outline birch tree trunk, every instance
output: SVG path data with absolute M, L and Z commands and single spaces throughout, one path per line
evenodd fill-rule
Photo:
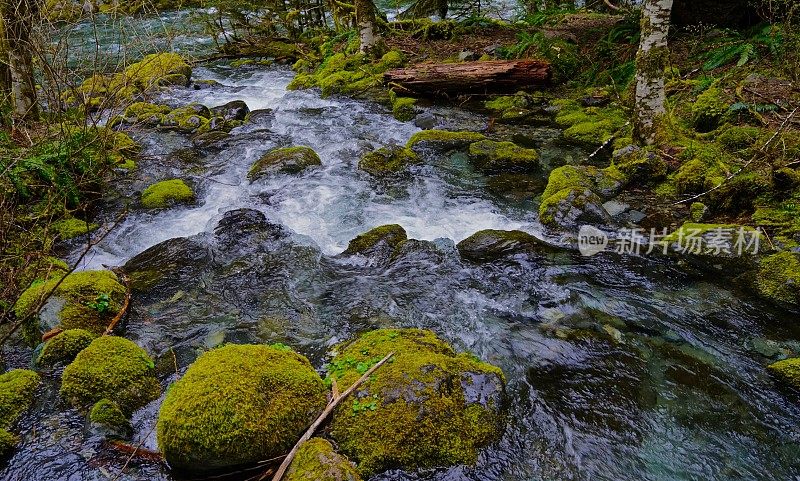
M 35 82 L 32 57 L 33 47 L 31 41 L 33 20 L 38 13 L 37 0 L 1 0 L 2 4 L 2 14 L 5 32 L 11 88 L 12 115 L 16 121 L 26 122 L 38 119 L 39 112 L 36 97 Z
M 376 8 L 372 0 L 355 0 L 355 14 L 357 27 L 360 38 L 360 51 L 366 54 L 370 54 L 377 45 L 380 39 L 376 29 Z
M 636 61 L 637 69 L 636 78 L 634 134 L 637 140 L 646 145 L 652 145 L 655 141 L 659 123 L 665 112 L 664 71 L 668 64 L 669 56 L 667 41 L 673 0 L 644 0 L 641 24 L 641 39 Z

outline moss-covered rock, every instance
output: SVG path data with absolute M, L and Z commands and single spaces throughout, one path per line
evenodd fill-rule
M 144 102 L 136 102 L 126 108 L 122 116 L 125 123 L 132 124 L 137 124 L 145 126 L 159 126 L 164 120 L 165 115 L 171 111 L 169 106 Z
M 535 150 L 521 147 L 512 142 L 497 142 L 489 140 L 484 140 L 470 144 L 469 149 L 470 159 L 478 170 L 487 173 L 520 172 L 531 172 L 538 167 L 539 154 Z
M 265 154 L 257 161 L 253 164 L 248 173 L 248 179 L 252 182 L 266 176 L 280 173 L 285 174 L 296 174 L 313 167 L 322 165 L 321 160 L 316 152 L 308 146 L 295 146 L 290 147 L 275 149 Z
M 549 177 L 547 186 L 541 197 L 542 201 L 539 210 L 540 220 L 545 226 L 572 229 L 581 223 L 594 224 L 608 224 L 611 220 L 609 215 L 602 205 L 604 199 L 611 198 L 627 184 L 627 178 L 613 165 L 603 170 L 593 166 L 576 166 L 566 165 L 553 170 Z
M 498 113 L 502 113 L 509 110 L 520 109 L 526 109 L 531 105 L 532 101 L 531 97 L 527 93 L 521 92 L 514 95 L 503 96 L 499 96 L 485 102 L 484 103 L 485 108 Z
M 459 242 L 457 248 L 462 258 L 475 262 L 482 262 L 491 261 L 504 256 L 521 252 L 532 253 L 541 253 L 552 251 L 553 247 L 525 232 L 515 230 L 511 231 L 497 230 L 482 230 Z
M 329 365 L 329 376 L 343 390 L 354 383 L 368 368 L 390 352 L 396 352 L 393 361 L 383 366 L 335 411 L 331 426 L 331 433 L 343 452 L 356 461 L 361 475 L 368 476 L 390 468 L 416 469 L 475 463 L 479 449 L 498 438 L 503 428 L 504 377 L 500 370 L 467 354 L 459 354 L 429 331 L 417 329 L 383 329 L 366 333 L 354 341 L 344 345 Z
M 76 356 L 74 361 L 64 369 L 60 394 L 78 409 L 88 409 L 97 402 L 103 399 L 107 399 L 117 404 L 122 411 L 127 415 L 160 396 L 160 385 L 155 376 L 154 363 L 144 350 L 131 341 L 120 337 L 110 336 L 103 336 L 96 339 Z
M 302 433 L 326 405 L 326 390 L 323 383 L 306 358 L 282 346 L 252 345 L 227 345 L 203 354 L 169 390 L 160 410 L 157 425 L 157 436 L 159 448 L 172 467 L 192 471 L 220 468 L 256 462 L 283 454 L 289 450 Z
M 33 371 L 21 369 L 13 369 L 0 375 L 0 430 L 6 429 L 10 429 L 23 413 L 29 409 L 33 402 L 34 396 L 41 380 L 39 375 Z
M 621 131 L 627 122 L 624 111 L 615 107 L 592 107 L 582 108 L 579 103 L 571 100 L 554 101 L 559 110 L 555 118 L 556 123 L 565 128 L 562 134 L 564 139 L 568 142 L 590 146 L 597 146 L 603 144 Z
M 762 135 L 762 129 L 750 126 L 728 126 L 719 129 L 722 131 L 717 138 L 717 141 L 724 146 L 724 148 L 730 152 L 738 152 L 750 148 Z
M 132 430 L 131 425 L 126 415 L 114 401 L 105 398 L 96 402 L 92 408 L 89 415 L 89 421 L 95 429 L 98 429 L 105 434 L 109 434 L 121 436 L 127 436 Z
M 192 70 L 188 63 L 178 54 L 169 52 L 146 55 L 142 60 L 131 65 L 124 71 L 124 76 L 141 91 L 146 91 L 155 86 L 172 85 L 188 85 L 191 78 Z
M 18 442 L 18 438 L 7 430 L 0 428 L 0 458 L 3 458 L 9 455 L 13 450 Z
M 417 101 L 416 99 L 408 97 L 396 97 L 392 103 L 393 116 L 398 120 L 404 122 L 410 121 L 416 117 L 417 113 L 415 106 Z
M 47 341 L 44 345 L 35 363 L 41 366 L 50 366 L 62 363 L 69 363 L 73 361 L 77 354 L 90 345 L 97 336 L 90 332 L 83 329 L 70 329 L 62 332 Z
M 40 315 L 44 329 L 50 329 L 59 325 L 64 329 L 84 329 L 96 334 L 102 333 L 112 318 L 118 313 L 125 298 L 126 290 L 113 272 L 103 270 L 99 271 L 83 271 L 71 273 L 60 283 L 44 306 Z M 33 285 L 22 294 L 14 306 L 14 312 L 19 319 L 35 313 L 33 311 L 43 297 L 54 288 L 63 275 L 54 276 L 44 282 Z
M 85 221 L 71 217 L 54 222 L 51 226 L 61 240 L 68 240 L 76 237 L 83 236 L 95 230 L 99 227 L 97 224 L 87 222 Z
M 756 279 L 756 287 L 761 296 L 772 301 L 794 305 L 800 305 L 800 260 L 797 253 L 785 251 L 766 257 L 761 260 Z
M 300 447 L 286 474 L 286 481 L 362 481 L 354 465 L 346 457 L 336 453 L 330 442 L 321 438 L 311 438 Z
M 376 227 L 365 233 L 361 234 L 349 242 L 348 248 L 344 251 L 342 255 L 349 256 L 358 254 L 368 256 L 373 254 L 379 250 L 388 250 L 392 252 L 401 244 L 407 240 L 407 236 L 406 231 L 399 225 L 393 224 Z
M 148 209 L 158 209 L 167 208 L 177 204 L 183 204 L 192 203 L 195 199 L 195 195 L 191 188 L 181 179 L 170 179 L 153 184 L 148 187 L 142 192 L 141 199 L 142 206 Z
M 361 158 L 358 164 L 358 168 L 374 176 L 383 176 L 399 174 L 407 170 L 410 165 L 420 163 L 421 159 L 411 149 L 398 146 L 391 146 L 381 148 L 366 154 Z
M 616 167 L 630 182 L 634 182 L 642 184 L 663 179 L 667 173 L 667 166 L 665 162 L 658 153 L 651 149 L 641 149 L 634 146 L 630 145 L 623 148 L 616 150 L 613 155 L 613 162 Z
M 722 100 L 722 92 L 717 86 L 712 86 L 701 93 L 691 107 L 692 121 L 695 128 L 698 132 L 709 132 L 714 130 L 718 127 L 723 115 L 728 111 L 728 104 Z
M 795 388 L 800 389 L 800 358 L 790 358 L 776 362 L 768 366 L 768 369 L 774 374 Z
M 201 133 L 210 130 L 210 120 L 211 114 L 208 108 L 200 104 L 193 103 L 185 106 L 174 109 L 164 116 L 161 125 L 171 128 L 181 132 L 190 133 Z
M 468 147 L 472 143 L 481 141 L 487 139 L 484 135 L 478 132 L 462 131 L 423 130 L 422 131 L 414 133 L 407 143 L 408 148 L 416 150 L 420 148 L 426 148 L 436 150 L 449 150 Z

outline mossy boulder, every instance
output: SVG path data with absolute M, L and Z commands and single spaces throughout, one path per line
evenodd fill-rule
M 335 411 L 330 432 L 343 452 L 358 463 L 359 472 L 366 477 L 388 469 L 397 468 L 412 470 L 475 463 L 479 449 L 499 438 L 504 424 L 504 378 L 500 369 L 480 361 L 470 354 L 456 354 L 452 348 L 429 331 L 417 329 L 383 329 L 370 332 L 341 347 L 329 366 L 329 376 L 343 390 L 350 386 L 371 366 L 390 352 L 395 352 L 393 360 L 384 365 Z
M 797 253 L 785 251 L 761 259 L 756 279 L 756 287 L 760 295 L 775 302 L 793 305 L 800 305 L 800 259 Z
M 164 127 L 168 127 L 176 130 L 180 132 L 191 133 L 201 133 L 210 130 L 210 120 L 211 114 L 208 108 L 200 104 L 193 103 L 185 106 L 174 109 L 164 116 L 161 123 Z
M 120 337 L 110 336 L 103 336 L 96 339 L 76 356 L 74 361 L 64 369 L 60 394 L 78 409 L 87 410 L 98 401 L 105 399 L 112 401 L 127 415 L 159 397 L 160 393 L 160 385 L 155 376 L 154 363 L 144 350 L 131 341 Z
M 406 231 L 399 225 L 395 224 L 391 224 L 373 228 L 367 232 L 359 235 L 348 243 L 348 247 L 341 255 L 346 256 L 359 255 L 370 256 L 380 253 L 391 255 L 397 248 L 400 245 L 407 240 L 407 236 Z
M 449 150 L 468 147 L 472 143 L 481 141 L 487 138 L 479 132 L 461 131 L 427 130 L 423 130 L 412 135 L 407 144 L 408 148 L 416 150 L 420 148 L 425 148 L 435 150 Z
M 408 97 L 396 97 L 392 102 L 392 108 L 393 116 L 398 120 L 404 122 L 412 120 L 418 114 L 415 106 L 417 101 L 416 99 Z
M 203 354 L 169 390 L 160 410 L 157 425 L 157 437 L 160 450 L 173 468 L 190 471 L 215 469 L 251 463 L 285 454 L 327 404 L 326 389 L 321 379 L 306 358 L 280 345 L 226 345 Z
M 46 342 L 36 360 L 36 364 L 42 366 L 50 366 L 62 363 L 69 363 L 73 361 L 79 352 L 88 347 L 97 336 L 90 332 L 83 329 L 70 329 L 62 332 L 53 337 Z
M 420 158 L 411 149 L 399 146 L 388 146 L 376 150 L 363 155 L 358 164 L 358 168 L 365 171 L 370 174 L 377 177 L 399 174 L 407 170 L 410 165 L 420 163 Z
M 170 179 L 153 184 L 148 187 L 142 192 L 141 199 L 142 206 L 148 209 L 161 209 L 170 207 L 177 204 L 185 204 L 192 203 L 195 199 L 195 195 L 192 189 L 181 179 Z
M 330 442 L 321 438 L 311 438 L 300 447 L 286 474 L 286 481 L 361 481 L 361 478 L 354 464 L 341 454 L 336 453 Z
M 517 253 L 544 253 L 553 251 L 553 247 L 528 233 L 516 230 L 509 231 L 488 229 L 480 231 L 463 240 L 457 244 L 457 248 L 462 258 L 474 262 L 486 262 Z
M 759 127 L 745 126 L 728 126 L 720 128 L 721 132 L 716 140 L 728 151 L 734 153 L 742 151 L 751 147 L 761 138 L 763 131 Z
M 188 63 L 178 54 L 169 52 L 146 55 L 142 60 L 131 65 L 124 71 L 124 76 L 141 91 L 146 91 L 155 86 L 174 85 L 188 85 L 191 78 L 192 70 Z
M 83 236 L 95 230 L 99 227 L 97 224 L 70 217 L 55 222 L 50 226 L 57 234 L 59 239 L 64 240 L 72 239 L 76 237 Z
M 248 179 L 252 182 L 266 176 L 280 173 L 283 174 L 297 174 L 309 168 L 323 165 L 321 160 L 316 152 L 308 146 L 295 146 L 293 147 L 279 148 L 271 151 L 262 156 L 259 160 L 255 162 L 248 172 Z
M 706 216 L 709 209 L 704 203 L 700 202 L 693 202 L 690 207 L 690 217 L 693 222 L 702 222 Z
M 111 270 L 73 272 L 65 277 L 44 305 L 39 315 L 43 331 L 59 326 L 65 330 L 76 329 L 84 329 L 92 333 L 99 334 L 105 330 L 109 322 L 120 310 L 126 294 L 126 290 L 117 277 Z M 42 283 L 35 284 L 23 292 L 13 308 L 18 319 L 31 315 L 41 299 L 57 285 L 63 274 L 54 276 Z
M 644 184 L 663 179 L 667 173 L 667 167 L 666 163 L 657 152 L 651 149 L 643 149 L 630 145 L 617 150 L 613 154 L 613 163 L 619 171 L 631 182 Z
M 485 102 L 483 103 L 486 109 L 499 113 L 513 109 L 526 109 L 531 106 L 532 100 L 529 94 L 522 92 L 513 95 L 503 96 L 499 96 Z
M 33 402 L 35 393 L 41 381 L 40 375 L 32 371 L 23 369 L 13 369 L 0 375 L 0 430 L 5 429 L 10 429 L 23 413 L 29 409 Z
M 250 110 L 245 101 L 239 100 L 235 100 L 222 105 L 212 108 L 210 112 L 211 116 L 220 117 L 225 121 L 245 121 L 250 111 Z
M 570 100 L 554 101 L 554 105 L 559 109 L 555 119 L 556 123 L 565 128 L 562 134 L 565 141 L 581 145 L 596 146 L 603 144 L 621 131 L 627 122 L 624 111 L 615 107 L 591 107 L 583 108 L 578 102 Z
M 603 200 L 614 196 L 627 182 L 627 178 L 614 166 L 602 169 L 592 166 L 576 166 L 566 165 L 553 170 L 548 178 L 548 184 L 541 197 L 542 201 L 539 210 L 540 220 L 545 226 L 572 229 L 581 223 L 592 224 L 607 224 L 611 222 L 611 218 L 603 206 Z
M 489 140 L 484 140 L 470 144 L 469 149 L 469 158 L 478 170 L 487 173 L 520 172 L 531 172 L 538 167 L 539 156 L 536 150 L 521 147 L 512 142 L 497 142 Z
M 715 130 L 719 125 L 721 119 L 728 109 L 728 105 L 722 98 L 722 92 L 717 86 L 711 86 L 699 95 L 691 107 L 692 122 L 695 128 L 699 132 L 709 132 Z
M 790 358 L 776 362 L 768 366 L 769 370 L 778 377 L 795 388 L 800 389 L 800 358 Z
M 171 111 L 169 106 L 144 102 L 135 102 L 126 108 L 122 116 L 122 120 L 126 123 L 131 124 L 135 124 L 154 127 L 160 125 L 164 120 L 165 115 Z
M 13 450 L 18 442 L 18 438 L 7 430 L 0 428 L 0 458 L 8 456 Z
M 115 435 L 123 437 L 131 433 L 132 429 L 130 422 L 125 414 L 115 402 L 105 398 L 96 402 L 92 408 L 89 415 L 89 420 L 93 428 L 97 429 L 106 435 Z

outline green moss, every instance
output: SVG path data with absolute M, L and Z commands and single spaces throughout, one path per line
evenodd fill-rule
M 130 429 L 130 424 L 127 417 L 116 403 L 109 399 L 104 398 L 96 402 L 92 408 L 89 415 L 89 419 L 91 423 L 117 431 L 126 431 Z
M 381 68 L 385 68 L 386 70 L 391 69 L 403 67 L 406 63 L 406 59 L 402 52 L 395 50 L 391 50 L 383 55 L 380 60 L 380 64 Z
M 299 53 L 299 50 L 296 44 L 274 40 L 265 43 L 259 47 L 263 49 L 263 53 L 267 56 L 276 59 L 293 59 L 297 57 Z
M 392 103 L 393 115 L 397 120 L 405 122 L 412 120 L 416 115 L 415 105 L 417 101 L 416 99 L 408 97 L 396 97 Z
M 311 438 L 300 447 L 286 474 L 286 481 L 362 481 L 354 465 L 345 457 L 335 452 L 330 442 L 321 438 Z
M 142 192 L 141 200 L 142 206 L 148 209 L 156 209 L 167 208 L 175 204 L 182 204 L 194 202 L 195 195 L 191 188 L 181 179 L 172 179 L 159 182 L 148 187 Z
M 62 332 L 47 341 L 44 345 L 36 361 L 36 365 L 47 366 L 51 366 L 60 363 L 69 363 L 73 361 L 79 352 L 89 346 L 96 337 L 96 335 L 83 329 L 70 329 Z
M 179 54 L 168 52 L 166 53 L 158 53 L 147 55 L 140 61 L 131 65 L 124 71 L 124 75 L 128 81 L 142 91 L 146 91 L 155 86 L 164 85 L 188 85 L 192 72 L 191 68 Z
M 695 128 L 699 132 L 710 132 L 717 128 L 722 117 L 728 111 L 728 104 L 722 100 L 722 92 L 717 86 L 712 86 L 699 95 L 691 108 L 692 122 Z
M 84 329 L 94 333 L 99 334 L 103 332 L 112 318 L 117 314 L 125 297 L 126 289 L 120 283 L 116 275 L 109 271 L 83 271 L 71 273 L 61 282 L 53 293 L 53 297 L 58 298 L 65 301 L 58 314 L 61 327 L 66 330 L 77 328 Z M 44 295 L 54 288 L 62 276 L 53 276 L 45 282 L 33 285 L 21 295 L 14 307 L 15 314 L 20 319 L 34 313 L 32 312 Z M 97 303 L 99 297 L 106 295 L 109 297 L 107 307 L 103 309 L 93 305 Z
M 136 102 L 127 107 L 122 116 L 130 123 L 138 123 L 146 125 L 160 125 L 164 120 L 164 116 L 172 110 L 168 106 L 143 102 Z
M 124 413 L 129 414 L 160 396 L 160 386 L 155 374 L 153 362 L 146 352 L 134 343 L 124 338 L 112 336 L 103 336 L 96 339 L 76 356 L 75 360 L 64 369 L 60 394 L 78 409 L 85 409 L 103 399 L 107 399 L 116 403 Z
M 407 240 L 407 235 L 404 229 L 399 225 L 393 224 L 376 227 L 367 232 L 360 235 L 349 242 L 348 247 L 343 254 L 347 255 L 362 254 L 372 249 L 380 243 L 385 244 L 392 248 L 396 248 L 401 244 Z
M 162 118 L 162 125 L 174 128 L 180 131 L 188 133 L 202 133 L 210 130 L 210 112 L 206 107 L 199 104 L 190 104 L 172 110 Z
M 517 93 L 519 94 L 508 96 L 500 96 L 488 101 L 484 103 L 485 108 L 497 112 L 502 112 L 514 109 L 527 109 L 530 105 L 530 97 L 524 93 Z
M 764 297 L 773 301 L 796 305 L 800 305 L 800 260 L 796 253 L 785 251 L 767 257 L 761 260 L 756 280 L 756 286 L 759 293 Z
M 707 206 L 701 202 L 693 202 L 690 207 L 690 215 L 691 219 L 695 222 L 701 222 L 705 216 L 708 210 Z
M 358 164 L 358 168 L 365 171 L 374 176 L 383 176 L 401 173 L 406 170 L 409 165 L 419 163 L 421 159 L 410 149 L 398 146 L 390 146 L 381 148 L 366 154 L 361 158 Z
M 724 148 L 730 152 L 738 152 L 751 147 L 762 136 L 762 130 L 756 127 L 744 126 L 730 126 L 723 129 L 722 133 L 717 137 L 717 141 L 724 146 Z
M 407 147 L 412 149 L 421 146 L 437 148 L 451 148 L 464 147 L 472 143 L 487 139 L 484 135 L 478 132 L 462 131 L 422 130 L 412 135 L 407 144 Z
M 33 371 L 21 369 L 13 369 L 0 375 L 0 429 L 10 429 L 22 414 L 29 409 L 33 402 L 34 396 L 41 380 L 39 375 Z
M 288 174 L 297 174 L 308 168 L 322 165 L 321 160 L 316 152 L 308 146 L 296 146 L 292 147 L 281 148 L 270 151 L 253 164 L 248 173 L 248 178 L 251 182 L 259 179 L 265 176 L 279 173 Z
M 18 442 L 18 438 L 7 430 L 0 428 L 0 457 L 5 457 L 9 455 L 13 450 Z
M 575 101 L 563 100 L 552 104 L 561 107 L 555 119 L 556 123 L 566 128 L 562 135 L 569 142 L 588 145 L 599 145 L 607 141 L 620 131 L 627 122 L 624 111 L 615 107 L 600 108 L 596 107 L 582 108 Z
M 157 425 L 157 436 L 159 448 L 172 467 L 189 470 L 208 469 L 252 463 L 285 454 L 326 405 L 326 390 L 321 379 L 305 357 L 287 350 L 265 345 L 227 345 L 203 354 L 169 390 L 160 410 Z
M 361 474 L 367 476 L 392 468 L 410 469 L 440 467 L 461 464 L 473 464 L 477 458 L 477 450 L 498 438 L 503 422 L 501 403 L 504 382 L 502 372 L 497 368 L 479 361 L 469 354 L 459 354 L 429 331 L 417 329 L 384 329 L 366 333 L 356 340 L 342 347 L 329 365 L 329 376 L 343 390 L 350 386 L 371 366 L 391 351 L 395 352 L 392 362 L 385 364 L 344 403 L 335 412 L 331 427 L 331 434 L 345 454 L 356 460 Z M 487 395 L 481 402 L 468 393 L 479 377 L 488 383 L 475 387 Z
M 663 242 L 670 244 L 680 244 L 680 248 L 687 249 L 688 253 L 693 254 L 721 256 L 726 255 L 730 256 L 737 255 L 736 243 L 741 232 L 745 237 L 742 241 L 746 244 L 750 237 L 762 235 L 752 227 L 733 224 L 715 224 L 686 222 L 673 232 L 663 238 Z M 727 240 L 723 243 L 728 252 L 723 252 L 718 249 L 716 239 L 723 235 Z
M 665 177 L 667 173 L 667 165 L 658 152 L 648 149 L 636 149 L 624 155 L 618 155 L 615 153 L 613 165 L 631 182 L 646 183 L 659 180 Z
M 590 189 L 594 187 L 593 182 L 584 169 L 579 168 L 578 166 L 567 165 L 555 169 L 550 173 L 547 186 L 542 194 L 542 200 L 547 199 L 559 192 L 565 189 L 581 188 L 582 189 Z
M 729 158 L 723 153 L 718 145 L 710 143 L 692 142 L 680 156 L 688 160 L 683 163 L 672 178 L 678 194 L 693 194 L 703 192 L 719 185 L 725 180 L 731 168 L 728 164 Z
M 511 142 L 497 142 L 489 140 L 483 140 L 470 144 L 469 149 L 470 159 L 476 166 L 480 170 L 487 173 L 510 172 L 529 172 L 536 169 L 538 165 L 539 155 L 534 149 L 529 149 L 521 147 Z
M 794 387 L 800 389 L 800 358 L 791 358 L 776 362 L 768 366 L 768 369 L 773 373 Z
M 457 248 L 462 258 L 475 262 L 491 261 L 510 253 L 525 252 L 537 252 L 550 250 L 550 246 L 531 235 L 525 232 L 515 230 L 509 231 L 488 229 L 479 231 L 458 243 Z
M 61 240 L 66 240 L 85 235 L 95 230 L 99 227 L 97 224 L 91 223 L 75 218 L 67 218 L 54 222 L 51 226 Z

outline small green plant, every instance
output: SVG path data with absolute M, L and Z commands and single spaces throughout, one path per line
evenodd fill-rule
M 100 314 L 105 314 L 110 311 L 111 295 L 108 293 L 101 293 L 97 295 L 94 301 L 90 301 L 86 303 L 86 306 L 96 311 Z
M 377 404 L 378 396 L 374 393 L 371 398 L 369 398 L 362 400 L 354 400 L 352 407 L 352 415 L 355 416 L 363 412 L 370 411 L 375 411 L 377 408 Z
M 722 44 L 705 55 L 706 61 L 703 66 L 704 71 L 710 71 L 735 62 L 739 68 L 758 57 L 759 52 L 766 52 L 770 55 L 777 57 L 783 51 L 784 37 L 782 29 L 776 26 L 770 25 L 758 28 L 750 37 L 743 37 L 739 32 L 729 31 L 727 36 L 722 39 Z

